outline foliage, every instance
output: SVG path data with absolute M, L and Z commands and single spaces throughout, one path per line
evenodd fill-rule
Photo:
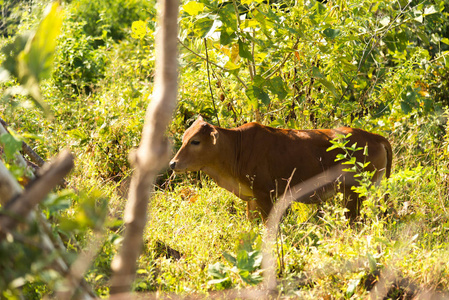
M 73 14 L 71 17 L 71 22 L 78 23 L 83 23 L 83 32 L 88 36 L 95 38 L 107 36 L 111 38 L 115 41 L 119 41 L 123 39 L 128 35 L 128 31 L 134 21 L 143 20 L 150 18 L 154 19 L 156 14 L 154 1 L 140 1 L 136 0 L 120 1 L 109 0 L 101 1 L 73 0 L 71 5 Z M 99 45 L 103 44 L 103 40 L 98 40 L 95 44 Z
M 56 45 L 56 39 L 59 34 L 62 22 L 62 18 L 59 6 L 55 2 L 51 7 L 47 15 L 40 24 L 36 32 L 29 35 L 19 35 L 12 44 L 5 46 L 3 50 L 6 57 L 2 65 L 4 69 L 3 73 L 8 72 L 17 78 L 18 82 L 24 88 L 24 92 L 30 95 L 34 102 L 42 108 L 47 108 L 43 100 L 40 91 L 39 83 L 50 76 L 53 59 L 53 55 Z M 15 91 L 11 90 L 7 94 Z
M 379 187 L 369 189 L 363 209 L 366 221 L 351 227 L 347 223 L 338 197 L 320 206 L 295 205 L 281 225 L 278 249 L 280 292 L 289 297 L 311 298 L 366 298 L 385 270 L 397 270 L 397 275 L 432 290 L 447 290 L 449 274 L 447 259 L 448 202 L 447 165 L 449 140 L 447 130 L 449 83 L 448 46 L 448 0 L 401 1 L 307 1 L 303 2 L 255 1 L 182 1 L 180 16 L 180 85 L 178 110 L 167 133 L 178 148 L 184 130 L 200 114 L 213 123 L 229 127 L 256 120 L 267 125 L 290 128 L 334 127 L 343 124 L 382 134 L 391 141 L 394 155 L 392 176 Z M 67 146 L 77 155 L 76 168 L 67 181 L 79 192 L 61 191 L 49 196 L 44 205 L 44 212 L 71 251 L 70 260 L 82 250 L 89 249 L 100 225 L 104 236 L 97 256 L 85 277 L 101 297 L 107 297 L 111 261 L 120 242 L 122 217 L 130 172 L 128 154 L 138 143 L 146 106 L 153 87 L 155 11 L 154 1 L 71 0 L 64 4 L 64 17 L 50 77 L 47 64 L 35 64 L 52 45 L 35 43 L 36 51 L 24 64 L 40 86 L 41 100 L 30 102 L 28 97 L 16 92 L 25 79 L 0 76 L 1 110 L 5 120 L 10 123 L 14 140 L 25 140 L 46 160 Z M 259 280 L 259 243 L 251 239 L 262 233 L 263 225 L 250 224 L 244 215 L 244 203 L 216 186 L 201 174 L 187 174 L 167 182 L 156 191 L 134 290 L 172 292 L 179 294 L 206 293 L 212 289 L 245 287 Z M 2 243 L 2 297 L 15 297 L 20 289 L 26 298 L 42 298 L 54 292 L 60 279 L 44 267 L 49 263 L 36 248 L 27 247 L 15 240 Z M 15 37 L 2 38 L 0 44 L 13 50 L 0 54 L 2 65 L 26 58 L 26 45 L 34 43 L 24 33 L 41 19 L 44 1 L 0 1 L 1 6 L 12 4 L 6 30 L 7 34 L 18 33 Z M 346 161 L 360 146 L 344 144 L 335 145 L 346 150 Z M 389 295 L 404 296 L 408 288 L 397 285 Z M 18 265 L 13 269 L 6 253 L 18 253 Z M 15 151 L 11 137 L 5 137 L 6 152 Z M 49 109 L 51 118 L 34 108 L 36 104 Z M 33 239 L 32 223 L 22 236 Z M 176 250 L 181 256 L 173 256 L 161 248 Z M 4 67 L 10 74 L 19 75 L 13 68 Z M 252 238 L 244 240 L 244 232 L 251 232 Z M 12 21 L 11 17 L 16 13 L 22 18 Z M 384 209 L 390 214 L 383 220 Z
M 209 265 L 208 272 L 214 279 L 209 281 L 208 284 L 218 286 L 218 288 L 225 288 L 230 286 L 231 281 L 229 272 L 236 273 L 245 284 L 256 285 L 262 281 L 262 277 L 260 274 L 260 268 L 262 259 L 261 242 L 261 238 L 253 232 L 247 234 L 243 234 L 238 240 L 238 244 L 236 248 L 237 255 L 235 256 L 223 251 L 223 256 L 232 267 L 232 268 L 227 267 L 219 262 L 212 265 Z

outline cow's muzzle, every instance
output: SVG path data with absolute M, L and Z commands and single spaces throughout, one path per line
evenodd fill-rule
M 173 170 L 175 170 L 176 166 L 176 162 L 175 161 L 171 161 L 169 164 L 169 167 Z

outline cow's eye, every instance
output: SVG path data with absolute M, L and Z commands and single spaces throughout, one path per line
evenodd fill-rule
M 190 143 L 193 145 L 199 145 L 200 143 L 200 141 L 194 140 L 193 139 Z

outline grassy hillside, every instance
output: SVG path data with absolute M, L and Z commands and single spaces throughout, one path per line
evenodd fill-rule
M 445 1 L 404 2 L 360 1 L 329 1 L 325 4 L 313 1 L 308 4 L 236 2 L 241 26 L 215 20 L 238 20 L 231 5 L 201 0 L 197 6 L 185 0 L 180 15 L 180 84 L 178 108 L 167 134 L 177 150 L 183 132 L 200 113 L 213 124 L 231 127 L 256 120 L 266 125 L 288 128 L 333 127 L 344 124 L 381 134 L 390 140 L 394 151 L 392 176 L 379 187 L 367 189 L 362 221 L 351 226 L 344 217 L 340 195 L 319 206 L 294 205 L 281 224 L 275 252 L 278 259 L 279 290 L 282 296 L 312 299 L 363 299 L 381 287 L 378 281 L 387 280 L 388 298 L 407 299 L 418 293 L 435 292 L 449 298 L 449 204 L 448 167 L 449 153 L 448 114 L 449 76 L 447 26 L 449 3 Z M 101 1 L 73 0 L 63 4 L 64 18 L 50 77 L 40 81 L 42 98 L 51 111 L 48 115 L 33 101 L 12 89 L 20 82 L 12 76 L 0 82 L 0 113 L 18 140 L 23 139 L 47 160 L 66 147 L 76 155 L 75 169 L 68 179 L 68 189 L 57 191 L 48 198 L 42 207 L 55 232 L 61 235 L 70 252 L 69 261 L 99 241 L 98 252 L 85 278 L 102 298 L 109 295 L 110 264 L 121 241 L 123 211 L 131 171 L 127 154 L 138 145 L 146 107 L 153 88 L 155 5 L 154 1 Z M 172 175 L 167 171 L 161 173 L 152 202 L 134 289 L 139 292 L 156 291 L 186 295 L 255 285 L 261 281 L 260 258 L 264 226 L 246 220 L 244 202 L 218 187 L 203 174 Z M 39 299 L 60 289 L 62 277 L 47 270 L 51 262 L 31 251 L 39 263 L 11 266 L 1 259 L 0 297 L 13 299 L 21 293 L 28 299 Z M 7 28 L 0 40 L 0 46 L 10 45 L 17 36 L 37 27 L 48 1 L 16 1 L 0 6 L 9 8 Z M 16 242 L 2 241 L 0 257 L 31 250 Z M 204 37 L 208 45 L 208 56 L 215 64 L 205 64 Z M 9 61 L 8 52 L 0 54 L 0 62 Z M 8 165 L 18 178 L 23 175 Z

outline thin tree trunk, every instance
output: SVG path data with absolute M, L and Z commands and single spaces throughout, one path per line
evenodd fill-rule
M 147 218 L 147 209 L 153 183 L 158 173 L 168 162 L 170 153 L 169 144 L 165 136 L 166 129 L 169 124 L 176 105 L 177 89 L 177 34 L 178 0 L 161 0 L 159 4 L 159 24 L 156 37 L 156 69 L 154 87 L 152 99 L 147 109 L 140 147 L 130 156 L 131 163 L 135 169 L 131 182 L 130 190 L 124 218 L 125 224 L 125 230 L 123 243 L 119 252 L 112 262 L 113 273 L 110 290 L 111 296 L 129 292 L 135 276 L 136 261 L 141 252 L 142 244 L 142 238 Z

